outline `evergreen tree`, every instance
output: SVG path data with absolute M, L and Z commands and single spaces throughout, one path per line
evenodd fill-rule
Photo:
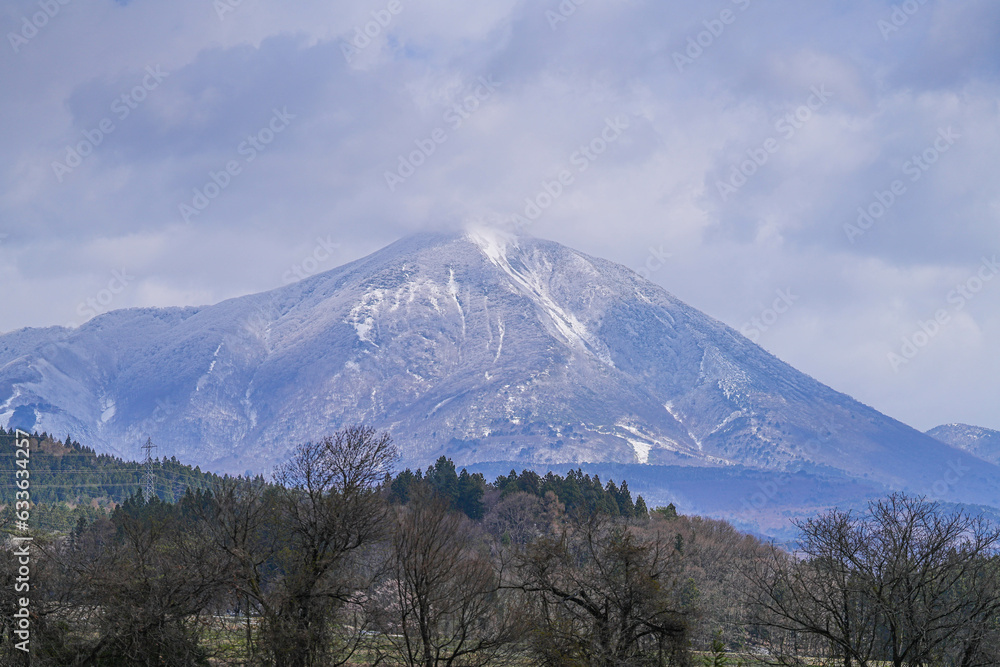
M 627 481 L 623 480 L 621 485 L 615 495 L 617 501 L 621 516 L 630 517 L 635 516 L 635 507 L 628 486 Z
M 402 472 L 399 473 L 389 486 L 390 494 L 390 502 L 397 504 L 407 504 L 410 499 L 413 486 L 423 481 L 422 474 L 419 468 L 415 474 L 408 468 Z
M 458 478 L 456 507 L 473 520 L 481 520 L 484 515 L 483 497 L 485 490 L 485 481 L 481 474 L 470 475 L 464 468 Z
M 436 462 L 434 466 L 428 469 L 425 479 L 433 490 L 446 499 L 454 505 L 457 501 L 458 497 L 458 477 L 454 462 L 442 455 Z
M 648 510 L 645 501 L 641 495 L 638 495 L 636 501 L 634 511 L 635 517 L 639 519 L 648 519 Z
M 675 519 L 678 515 L 675 507 L 673 503 L 669 503 L 667 507 L 658 507 L 653 511 L 660 516 L 667 519 Z

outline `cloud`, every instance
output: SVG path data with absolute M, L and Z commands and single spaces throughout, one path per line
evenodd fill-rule
M 1000 251 L 996 178 L 1000 9 L 987 0 L 929 1 L 902 20 L 890 2 L 863 3 L 720 0 L 712 3 L 597 0 L 585 2 L 401 3 L 394 14 L 382 0 L 330 3 L 244 0 L 224 12 L 203 1 L 99 3 L 68 3 L 15 52 L 9 40 L 0 65 L 0 83 L 14 94 L 0 102 L 0 250 L 0 287 L 7 298 L 0 329 L 64 324 L 124 266 L 136 276 L 111 307 L 199 304 L 279 286 L 321 242 L 338 245 L 321 270 L 363 255 L 410 232 L 513 217 L 567 169 L 574 179 L 530 226 L 531 232 L 648 272 L 651 279 L 736 329 L 767 307 L 777 289 L 802 293 L 794 308 L 760 336 L 761 345 L 816 377 L 923 429 L 950 420 L 1000 427 L 989 400 L 996 370 L 982 359 L 997 358 L 1000 289 L 986 290 L 905 369 L 895 374 L 884 359 L 986 254 Z M 627 118 L 628 128 L 581 169 L 574 159 L 616 118 Z M 38 5 L 19 0 L 0 13 L 2 32 L 18 34 Z M 89 153 L 66 172 L 52 166 L 90 140 Z M 886 209 L 857 235 L 848 229 L 877 204 Z M 270 126 L 276 113 L 289 116 L 279 133 Z M 956 137 L 944 152 L 939 137 L 950 128 Z M 906 188 L 886 204 L 897 180 Z

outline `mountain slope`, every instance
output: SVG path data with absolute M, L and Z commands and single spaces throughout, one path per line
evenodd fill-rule
M 791 368 L 728 327 L 690 307 L 624 267 L 546 241 L 479 232 L 408 237 L 365 258 L 286 287 L 201 308 L 135 309 L 107 313 L 76 329 L 25 330 L 0 336 L 0 422 L 73 436 L 96 447 L 129 455 L 150 435 L 166 452 L 220 471 L 266 471 L 298 442 L 323 436 L 343 424 L 363 422 L 392 430 L 407 465 L 423 465 L 444 453 L 461 464 L 516 460 L 532 464 L 602 462 L 711 466 L 739 465 L 763 470 L 814 471 L 865 478 L 883 485 L 929 493 L 955 466 L 963 473 L 962 485 L 946 485 L 956 500 L 1000 504 L 1000 470 L 885 416 Z
M 1000 431 L 964 424 L 950 424 L 939 426 L 927 431 L 928 435 L 954 447 L 965 451 L 979 458 L 994 464 L 1000 464 Z

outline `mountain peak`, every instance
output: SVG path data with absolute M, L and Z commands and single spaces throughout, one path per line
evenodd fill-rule
M 421 466 L 443 454 L 462 464 L 503 460 L 539 466 L 593 462 L 748 468 L 776 471 L 819 470 L 868 479 L 896 488 L 930 489 L 957 451 L 838 393 L 783 363 L 736 332 L 619 265 L 546 241 L 481 227 L 460 232 L 409 236 L 368 256 L 286 287 L 195 309 L 144 309 L 115 314 L 78 330 L 41 330 L 0 336 L 0 423 L 67 434 L 100 450 L 135 456 L 148 435 L 167 453 L 217 470 L 266 472 L 297 443 L 320 438 L 345 425 L 363 423 L 392 432 L 407 465 Z M 955 492 L 979 503 L 996 495 L 1000 468 L 979 466 Z
M 996 464 L 1000 464 L 1000 431 L 977 426 L 960 423 L 954 423 L 939 426 L 927 431 L 927 435 L 971 454 L 983 460 Z

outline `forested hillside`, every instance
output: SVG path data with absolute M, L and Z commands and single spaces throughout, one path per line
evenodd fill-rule
M 35 506 L 32 511 L 32 523 L 35 528 L 45 530 L 67 530 L 75 526 L 81 517 L 91 521 L 144 488 L 145 469 L 141 462 L 128 461 L 106 454 L 100 454 L 68 437 L 62 443 L 46 433 L 35 433 L 30 436 L 30 455 L 27 460 L 30 484 L 30 497 Z M 188 488 L 205 490 L 222 479 L 218 476 L 183 464 L 172 458 L 154 459 L 154 493 L 165 502 L 176 502 Z M 15 457 L 14 430 L 8 431 L 0 427 L 0 503 L 8 515 L 17 490 L 15 474 L 18 469 Z

